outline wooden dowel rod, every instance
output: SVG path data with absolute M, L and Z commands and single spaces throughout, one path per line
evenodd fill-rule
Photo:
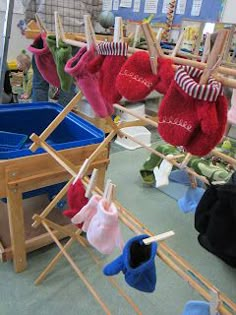
M 131 115 L 147 123 L 152 126 L 156 127 L 158 126 L 157 122 L 155 122 L 152 120 L 148 118 L 142 116 L 133 111 L 122 106 L 118 104 L 114 104 L 113 107 L 122 111 L 126 112 Z
M 43 220 L 42 223 L 42 224 L 47 231 L 51 236 L 54 241 L 57 245 L 65 257 L 79 277 L 88 289 L 95 299 L 100 305 L 106 314 L 110 315 L 112 314 L 106 305 L 101 299 L 93 287 L 88 281 L 81 271 L 75 263 L 71 257 L 64 248 L 59 241 L 52 232 L 51 230 Z
M 63 157 L 60 153 L 56 151 L 49 145 L 45 142 L 40 139 L 36 134 L 32 134 L 30 138 L 32 140 L 44 149 L 47 153 L 51 155 L 53 159 L 73 176 L 75 177 L 77 174 L 76 170 L 74 166 L 70 161 Z
M 66 116 L 74 107 L 82 98 L 83 95 L 82 92 L 80 92 L 75 95 L 75 96 L 68 104 L 60 113 L 48 126 L 42 133 L 40 136 L 40 139 L 44 141 L 49 137 L 49 136 L 64 119 Z M 33 152 L 37 151 L 38 145 L 34 143 L 30 146 L 30 150 Z
M 58 251 L 60 252 L 54 257 L 43 271 L 37 278 L 34 283 L 36 285 L 38 285 L 45 279 L 49 272 L 51 272 L 57 263 L 63 255 L 62 251 Z M 71 238 L 69 240 L 64 247 L 65 250 L 69 249 L 72 244 L 73 244 L 74 240 L 75 239 Z

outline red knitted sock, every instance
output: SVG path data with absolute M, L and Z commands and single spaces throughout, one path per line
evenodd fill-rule
M 88 198 L 85 197 L 85 190 L 82 182 L 79 178 L 75 184 L 71 184 L 68 190 L 67 196 L 69 207 L 69 209 L 64 211 L 63 210 L 63 215 L 70 218 L 70 219 L 78 213 L 88 202 Z M 82 228 L 83 224 L 83 223 L 75 225 L 79 228 Z

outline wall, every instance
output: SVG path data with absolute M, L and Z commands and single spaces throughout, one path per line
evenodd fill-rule
M 15 14 L 13 15 L 12 28 L 8 53 L 8 60 L 15 59 L 17 55 L 21 52 L 22 49 L 26 49 L 27 47 L 31 42 L 31 40 L 27 40 L 21 33 L 17 26 L 19 20 L 24 19 L 24 16 L 20 14 Z M 5 12 L 0 12 L 0 33 L 2 37 L 3 32 L 5 16 Z M 0 50 L 2 47 L 2 39 L 0 42 Z
M 235 11 L 236 1 L 234 0 L 227 0 L 226 3 L 222 19 L 222 22 L 227 23 L 236 23 L 236 16 Z

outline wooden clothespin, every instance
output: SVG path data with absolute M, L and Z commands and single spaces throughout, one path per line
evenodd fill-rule
M 140 39 L 140 37 L 141 25 L 139 24 L 137 24 L 135 30 L 134 40 L 133 44 L 133 48 L 135 48 L 137 44 Z
M 183 40 L 185 32 L 185 30 L 183 30 L 180 35 L 178 39 L 174 49 L 173 50 L 171 54 L 171 57 L 175 57 L 177 54 L 179 50 Z
M 95 32 L 93 28 L 91 20 L 91 16 L 89 15 L 84 15 L 85 33 L 86 40 L 87 44 L 87 49 L 89 50 L 92 46 L 96 47 L 96 39 Z
M 56 11 L 54 12 L 55 28 L 56 43 L 56 47 L 59 48 L 59 40 L 61 39 L 60 36 L 60 29 L 58 19 L 58 12 Z
M 207 33 L 204 46 L 203 55 L 202 54 L 201 62 L 206 63 L 208 59 L 209 53 L 210 55 L 211 39 L 211 34 L 209 33 Z
M 97 180 L 98 171 L 99 170 L 95 168 L 92 173 L 89 183 L 86 190 L 85 197 L 90 198 L 93 190 L 95 188 Z
M 150 24 L 146 23 L 142 24 L 141 25 L 142 29 L 147 42 L 149 54 L 150 56 L 150 61 L 151 67 L 153 74 L 157 74 L 157 57 L 162 55 L 162 53 L 158 43 L 156 41 L 155 35 L 154 35 L 152 30 L 150 26 Z
M 186 167 L 192 156 L 190 153 L 187 153 L 186 157 L 185 158 L 181 164 L 180 165 L 181 170 L 182 169 L 186 168 Z
M 216 315 L 218 314 L 218 310 L 220 305 L 219 293 L 216 289 L 212 289 L 211 294 L 210 292 L 211 297 L 210 304 L 210 315 Z
M 79 179 L 81 179 L 84 175 L 86 172 L 89 165 L 89 159 L 85 159 L 85 160 L 78 173 L 73 182 L 73 186 L 78 180 Z
M 170 231 L 147 238 L 143 239 L 143 243 L 146 245 L 148 245 L 152 243 L 152 242 L 156 242 L 166 240 L 166 239 L 171 237 L 175 235 L 175 232 L 171 230 Z
M 158 46 L 159 44 L 159 49 L 161 50 L 160 44 L 162 36 L 163 28 L 159 28 L 156 36 L 156 42 Z
M 44 33 L 46 33 L 47 35 L 48 32 L 45 25 L 42 21 L 38 14 L 36 12 L 35 17 L 36 21 L 39 28 L 41 34 Z
M 115 17 L 114 33 L 113 38 L 113 42 L 119 43 L 120 42 L 124 42 L 123 29 L 123 22 L 121 17 Z
M 207 65 L 202 74 L 199 84 L 203 85 L 207 83 L 209 78 L 213 72 L 214 71 L 215 71 L 220 64 L 222 60 L 222 51 L 225 45 L 225 42 L 227 38 L 228 31 L 226 30 L 219 30 L 214 45 L 210 54 L 207 61 Z
M 105 189 L 104 190 L 103 197 L 106 201 L 106 205 L 107 211 L 110 207 L 111 203 L 113 199 L 114 193 L 115 195 L 114 188 L 115 190 L 115 185 L 113 184 L 112 183 L 110 179 L 108 179 L 106 183 Z

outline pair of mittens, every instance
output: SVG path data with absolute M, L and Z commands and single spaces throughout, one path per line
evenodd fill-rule
M 94 47 L 91 47 L 88 51 L 86 47 L 82 47 L 75 56 L 68 60 L 65 67 L 65 71 L 70 75 L 75 78 L 78 85 L 84 95 L 98 117 L 104 118 L 112 114 L 113 110 L 108 107 L 101 93 L 99 85 L 100 80 L 99 73 L 90 73 L 89 66 L 90 62 L 93 62 L 96 57 L 96 52 Z
M 139 235 L 132 238 L 128 241 L 124 247 L 122 255 L 121 255 L 112 262 L 106 265 L 103 270 L 104 275 L 108 276 L 112 276 L 117 274 L 122 271 L 125 277 L 125 281 L 126 281 L 128 285 L 140 291 L 147 292 L 152 292 L 155 290 L 156 282 L 156 274 L 155 259 L 157 248 L 157 243 L 152 243 L 146 246 L 142 240 L 150 236 L 145 234 L 143 235 Z
M 200 132 L 204 133 L 206 137 L 209 136 L 213 136 L 218 129 L 219 125 L 219 115 L 217 115 L 216 102 L 219 96 L 222 92 L 222 84 L 210 78 L 206 85 L 200 85 L 199 82 L 202 74 L 201 70 L 191 67 L 185 66 L 183 67 L 179 67 L 161 104 L 158 113 L 159 121 L 158 126 L 158 130 L 162 138 L 167 142 L 173 145 L 187 147 L 192 140 L 197 138 Z M 194 154 L 189 150 L 187 151 Z
M 128 100 L 133 102 L 142 100 L 146 98 L 153 90 L 157 90 L 160 93 L 166 93 L 170 83 L 174 76 L 174 71 L 173 66 L 171 61 L 163 58 L 158 58 L 157 75 L 153 74 L 150 63 L 150 57 L 148 53 L 140 51 L 133 54 L 125 63 L 122 67 L 117 77 L 116 82 L 116 87 L 120 94 Z
M 52 54 L 47 44 L 46 38 L 46 34 L 40 34 L 40 35 L 36 37 L 32 45 L 29 46 L 28 49 L 35 57 L 35 61 L 38 69 L 45 81 L 46 81 L 53 86 L 59 88 L 60 86 L 60 80 L 57 72 L 57 68 Z
M 82 208 L 86 206 L 88 202 L 88 198 L 86 197 L 85 196 L 85 189 L 83 184 L 81 180 L 79 178 L 75 184 L 71 184 L 68 190 L 67 197 L 68 203 L 69 205 L 69 209 L 63 211 L 63 215 L 71 219 L 77 214 L 81 211 Z M 81 222 L 76 223 L 77 228 L 82 228 L 83 225 L 82 220 Z
M 109 113 L 112 114 L 114 110 L 112 105 L 119 102 L 122 97 L 115 85 L 116 79 L 119 73 L 121 68 L 126 61 L 127 60 L 128 46 L 126 43 L 104 42 L 97 46 L 97 50 L 98 54 L 97 58 L 92 62 L 90 62 L 89 68 L 91 73 L 95 73 L 99 74 L 99 85 L 101 93 L 106 103 L 109 108 Z
M 49 35 L 47 38 L 47 43 L 50 50 L 53 56 L 56 66 L 61 85 L 61 89 L 66 92 L 69 92 L 73 82 L 73 77 L 66 73 L 64 69 L 67 62 L 71 57 L 72 59 L 72 48 L 71 46 L 64 43 L 63 41 L 59 40 L 59 47 L 57 47 L 56 42 L 56 36 L 54 35 Z
M 181 315 L 209 315 L 211 314 L 210 309 L 210 304 L 206 302 L 202 301 L 190 301 L 188 302 L 187 302 L 184 308 L 183 314 Z M 215 314 L 217 315 L 217 314 L 219 315 L 219 313 Z

